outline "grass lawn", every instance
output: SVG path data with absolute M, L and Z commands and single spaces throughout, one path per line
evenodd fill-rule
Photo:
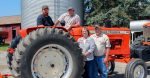
M 9 45 L 10 44 L 3 44 L 5 45 L 0 45 L 0 51 L 6 51 Z

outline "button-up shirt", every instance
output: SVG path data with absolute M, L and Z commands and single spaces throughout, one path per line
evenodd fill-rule
M 95 42 L 96 46 L 94 53 L 95 56 L 101 56 L 105 55 L 105 51 L 107 47 L 108 48 L 112 46 L 110 44 L 109 37 L 107 35 L 103 34 L 102 34 L 99 36 L 98 36 L 95 34 L 91 35 L 91 38 L 93 38 Z
M 65 22 L 65 28 L 67 29 L 71 27 L 71 26 L 76 24 L 79 23 L 80 23 L 80 19 L 79 15 L 75 14 L 76 15 L 71 16 L 67 13 L 65 13 L 61 15 L 58 19 L 60 21 L 64 20 Z
M 82 50 L 83 53 L 88 52 L 91 54 L 89 55 L 85 58 L 85 61 L 89 61 L 94 59 L 94 53 L 93 53 L 95 49 L 95 44 L 93 39 L 89 37 L 86 39 L 83 37 L 82 37 L 78 39 L 79 46 Z

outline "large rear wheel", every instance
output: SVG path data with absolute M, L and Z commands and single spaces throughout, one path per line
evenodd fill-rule
M 20 42 L 18 46 L 16 51 L 15 51 L 12 63 L 12 67 L 16 72 L 17 73 L 15 76 L 15 77 L 22 78 L 80 78 L 82 77 L 83 69 L 83 63 L 84 63 L 82 55 L 77 43 L 75 41 L 72 36 L 71 36 L 66 32 L 62 31 L 64 30 L 57 29 L 45 28 L 43 29 L 39 29 L 30 33 L 27 37 Z
M 6 56 L 7 60 L 7 63 L 9 68 L 12 74 L 14 71 L 13 69 L 12 71 L 12 66 L 11 68 L 12 64 L 13 63 L 11 63 L 13 59 L 13 54 L 14 50 L 18 47 L 17 46 L 21 40 L 21 36 L 19 35 L 15 37 L 10 44 L 8 48 L 7 57 Z

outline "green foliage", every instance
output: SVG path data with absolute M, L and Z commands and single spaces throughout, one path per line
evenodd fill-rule
M 10 44 L 2 44 L 4 45 L 0 45 L 0 51 L 6 51 L 8 49 L 9 45 Z
M 122 26 L 127 27 L 129 26 L 129 22 L 132 20 L 138 20 L 138 17 L 141 16 L 145 16 L 150 15 L 150 3 L 146 0 L 90 0 L 92 1 L 87 4 L 85 4 L 85 7 L 90 5 L 91 9 L 92 8 L 90 13 L 85 13 L 85 17 L 84 17 L 86 21 L 85 23 L 88 25 L 95 24 L 95 23 L 101 25 L 105 25 L 104 22 L 104 20 L 109 20 L 111 21 L 111 25 L 114 26 Z

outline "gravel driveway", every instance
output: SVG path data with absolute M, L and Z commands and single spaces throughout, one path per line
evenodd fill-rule
M 121 63 L 116 62 L 115 70 L 114 75 L 113 73 L 110 77 L 109 75 L 109 78 L 124 78 L 124 74 L 126 65 L 127 64 Z M 10 73 L 10 72 L 7 66 L 6 59 L 6 52 L 0 52 L 0 72 L 3 74 Z M 150 78 L 150 70 L 149 72 L 148 70 L 149 74 L 147 78 Z M 11 76 L 10 78 L 12 78 Z

